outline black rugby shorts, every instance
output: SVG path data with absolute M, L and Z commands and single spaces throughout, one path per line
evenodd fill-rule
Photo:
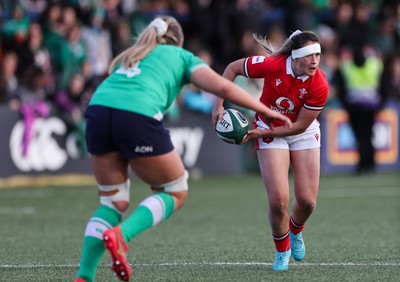
M 136 157 L 147 156 L 155 156 L 167 153 L 174 149 L 169 132 L 160 121 L 143 115 L 127 111 L 115 109 L 107 107 L 94 105 L 87 108 L 85 115 L 87 121 L 86 130 L 86 140 L 88 152 L 94 155 L 98 155 L 118 151 L 124 159 L 128 159 Z

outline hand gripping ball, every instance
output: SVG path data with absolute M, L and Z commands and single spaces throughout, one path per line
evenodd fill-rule
M 216 133 L 219 138 L 228 143 L 233 144 L 239 144 L 246 138 L 249 127 L 248 119 L 240 112 L 236 110 L 232 109 L 225 109 L 223 115 L 222 119 L 217 123 L 216 128 Z

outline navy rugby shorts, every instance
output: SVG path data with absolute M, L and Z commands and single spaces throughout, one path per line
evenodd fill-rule
M 136 157 L 147 156 L 155 156 L 167 153 L 174 149 L 170 136 L 169 130 L 164 127 L 163 123 L 155 119 L 139 114 L 127 111 L 101 106 L 89 106 L 85 114 L 87 122 L 86 129 L 86 140 L 88 152 L 92 154 L 97 155 L 118 151 L 124 159 L 128 159 Z

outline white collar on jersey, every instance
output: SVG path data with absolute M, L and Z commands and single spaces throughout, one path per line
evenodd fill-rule
M 288 75 L 292 75 L 294 78 L 295 76 L 294 74 L 291 66 L 292 58 L 291 56 L 288 56 L 286 60 L 286 72 Z M 310 77 L 307 75 L 302 75 L 298 77 L 297 78 L 297 79 L 301 79 L 303 82 L 307 80 Z

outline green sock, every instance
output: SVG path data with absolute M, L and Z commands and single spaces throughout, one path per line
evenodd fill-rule
M 143 231 L 147 229 L 160 223 L 168 218 L 173 213 L 174 209 L 174 200 L 172 196 L 168 194 L 164 193 L 156 193 L 142 201 L 134 212 L 120 225 L 125 241 L 128 242 L 134 237 Z
M 98 265 L 103 254 L 105 250 L 104 243 L 102 239 L 102 235 L 104 231 L 117 225 L 121 222 L 121 215 L 115 210 L 109 207 L 105 206 L 100 206 L 95 212 L 92 216 L 87 225 L 84 237 L 79 271 L 78 276 L 90 282 L 94 281 L 95 276 Z

